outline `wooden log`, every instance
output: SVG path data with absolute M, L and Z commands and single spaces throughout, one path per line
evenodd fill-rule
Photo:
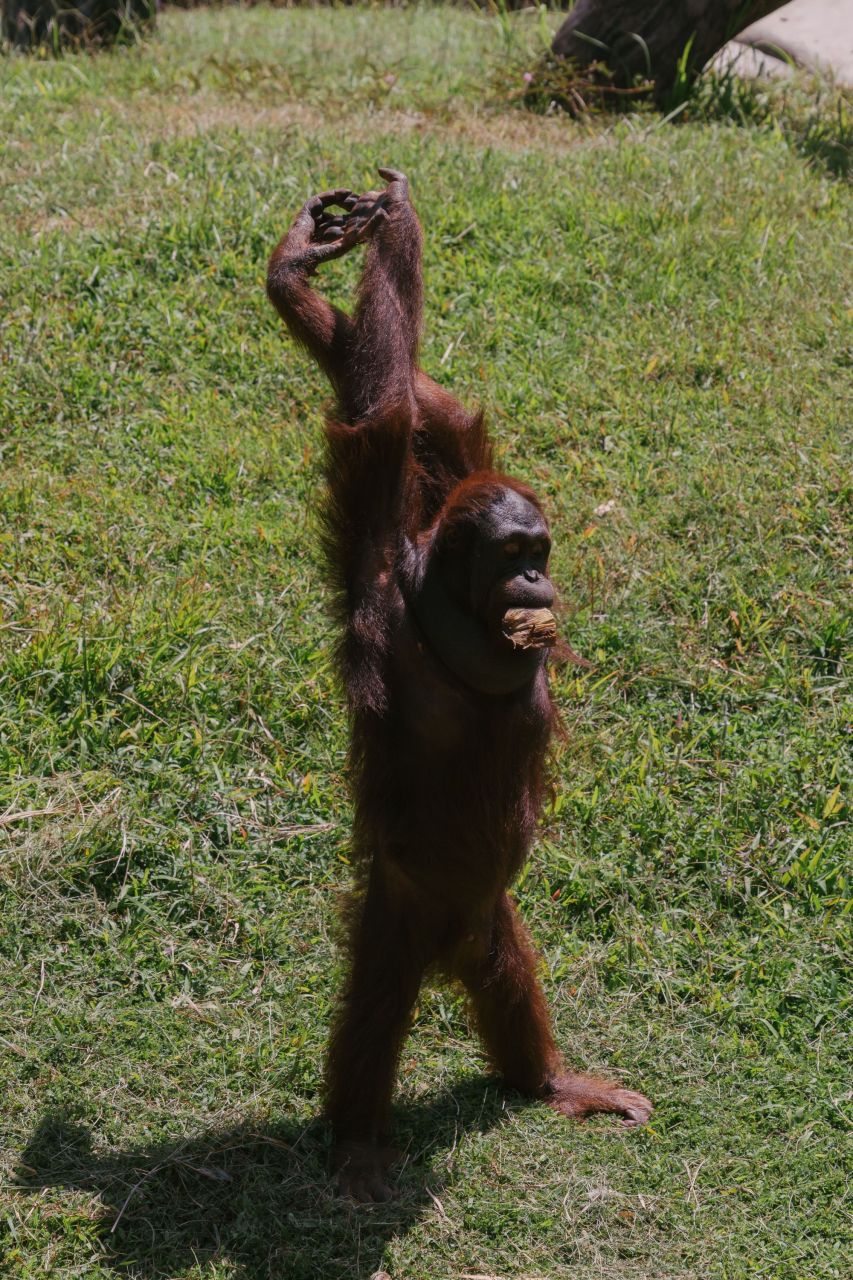
M 788 0 L 578 0 L 552 41 L 552 52 L 583 70 L 596 67 L 604 68 L 601 79 L 623 92 L 635 85 L 638 79 L 652 83 L 656 97 L 664 103 L 675 87 L 686 87 L 721 47 L 751 23 L 782 7 Z
M 55 51 L 66 48 L 106 46 L 131 38 L 139 32 L 151 28 L 156 20 L 157 0 L 0 0 L 0 34 L 18 49 L 50 48 Z

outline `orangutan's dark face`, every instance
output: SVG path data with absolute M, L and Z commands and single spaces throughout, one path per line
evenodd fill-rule
M 506 694 L 529 682 L 544 661 L 543 644 L 518 647 L 507 639 L 505 621 L 508 611 L 540 611 L 546 616 L 554 602 L 554 591 L 547 574 L 551 542 L 547 523 L 537 506 L 512 488 L 502 487 L 488 507 L 475 513 L 448 539 L 440 527 L 432 543 L 415 602 L 415 613 L 428 641 L 448 667 L 467 684 L 483 693 Z

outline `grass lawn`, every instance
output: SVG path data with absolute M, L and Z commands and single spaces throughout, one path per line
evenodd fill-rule
M 174 1280 L 364 1280 L 382 1266 L 397 1280 L 765 1277 L 769 1280 L 849 1276 L 851 1149 L 849 810 L 844 806 L 850 723 L 843 659 L 849 641 L 853 204 L 848 187 L 774 125 L 639 115 L 579 122 L 524 113 L 493 88 L 497 68 L 540 39 L 536 14 L 509 23 L 473 10 L 166 12 L 153 41 L 106 56 L 0 60 L 0 1271 L 3 1277 Z M 339 979 L 335 906 L 349 874 L 344 715 L 330 665 L 331 639 L 315 524 L 323 386 L 264 300 L 265 259 L 293 212 L 312 191 L 341 184 L 364 188 L 382 162 L 408 171 L 425 228 L 428 326 L 423 363 L 467 400 L 484 402 L 506 468 L 537 487 L 550 512 L 566 633 L 595 666 L 553 674 L 567 733 L 555 754 L 553 795 L 518 896 L 542 952 L 545 981 L 568 1059 L 647 1092 L 657 1105 L 649 1127 L 629 1133 L 605 1118 L 577 1126 L 501 1092 L 486 1073 L 456 993 L 425 990 L 403 1058 L 396 1133 L 407 1154 L 397 1203 L 355 1213 L 336 1200 L 326 1174 L 328 1135 L 317 1118 L 323 1045 Z M 354 256 L 323 273 L 331 295 L 347 300 L 359 266 Z

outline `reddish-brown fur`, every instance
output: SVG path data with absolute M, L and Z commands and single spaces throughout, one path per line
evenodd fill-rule
M 471 414 L 416 366 L 422 299 L 420 228 L 401 175 L 393 176 L 387 191 L 358 198 L 347 192 L 329 193 L 307 204 L 270 259 L 268 294 L 293 334 L 316 358 L 335 388 L 339 405 L 327 428 L 326 550 L 334 578 L 341 631 L 339 657 L 350 711 L 355 854 L 362 872 L 363 896 L 352 929 L 352 965 L 327 1060 L 327 1112 L 334 1128 L 341 1187 L 358 1200 L 383 1199 L 392 1090 L 397 1064 L 423 975 L 434 969 L 462 982 L 489 1057 L 509 1085 L 573 1115 L 612 1110 L 637 1123 L 651 1110 L 645 1099 L 597 1079 L 566 1074 L 556 1046 L 530 940 L 506 891 L 527 854 L 543 795 L 545 756 L 555 717 L 544 666 L 528 686 L 509 696 L 491 697 L 464 686 L 427 647 L 406 601 L 414 546 L 431 543 L 449 554 L 501 488 L 511 487 L 535 503 L 531 490 L 491 471 L 491 448 L 480 414 Z M 307 281 L 318 265 L 363 241 L 368 241 L 367 258 L 352 320 L 317 296 Z M 350 211 L 336 219 L 324 212 L 334 202 Z

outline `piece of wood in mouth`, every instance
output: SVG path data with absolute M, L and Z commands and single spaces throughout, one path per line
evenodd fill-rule
M 545 608 L 534 609 L 530 608 L 510 608 L 504 614 L 502 620 L 502 631 L 515 648 L 526 649 L 550 648 L 556 643 L 557 637 L 556 621 L 551 611 Z

